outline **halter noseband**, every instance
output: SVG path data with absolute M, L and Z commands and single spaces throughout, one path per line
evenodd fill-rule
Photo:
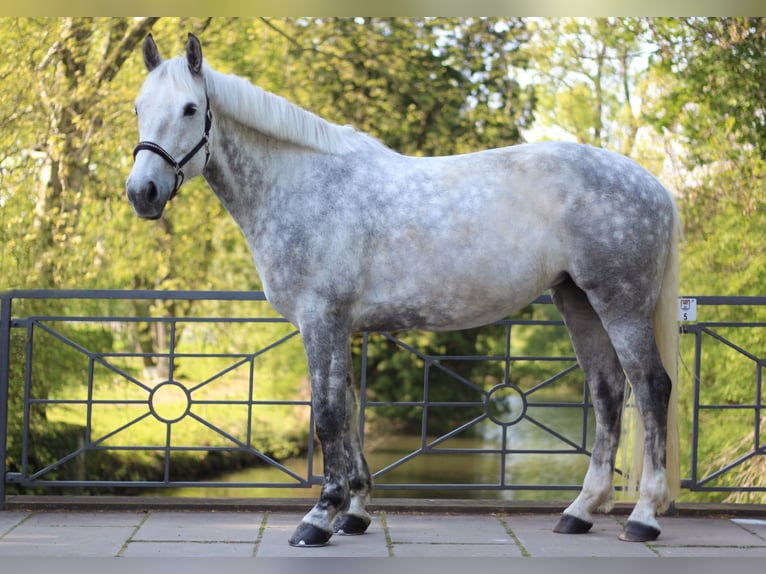
M 175 171 L 175 185 L 168 200 L 173 199 L 177 193 L 184 180 L 184 175 L 182 169 L 204 146 L 205 150 L 205 167 L 207 164 L 210 156 L 209 141 L 209 135 L 212 124 L 212 114 L 209 103 L 209 98 L 206 93 L 205 127 L 203 136 L 193 149 L 183 157 L 180 161 L 176 161 L 171 154 L 158 144 L 148 141 L 141 141 L 135 147 L 133 152 L 134 162 L 139 151 L 146 150 L 155 153 L 161 157 L 172 166 Z

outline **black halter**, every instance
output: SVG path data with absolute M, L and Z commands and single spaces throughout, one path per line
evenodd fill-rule
M 184 180 L 184 175 L 182 169 L 204 146 L 205 150 L 205 167 L 210 157 L 209 142 L 209 135 L 212 123 L 212 114 L 209 103 L 209 99 L 206 93 L 205 127 L 203 136 L 196 146 L 179 161 L 175 160 L 172 155 L 159 145 L 153 142 L 145 141 L 138 142 L 133 151 L 134 161 L 138 152 L 142 150 L 150 151 L 157 154 L 170 164 L 175 169 L 175 184 L 170 196 L 169 200 L 173 198 L 177 193 Z

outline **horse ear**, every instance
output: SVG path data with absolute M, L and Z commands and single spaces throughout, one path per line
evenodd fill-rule
M 151 34 L 148 34 L 143 43 L 143 56 L 144 62 L 148 71 L 152 71 L 161 64 L 162 60 L 156 45 Z
M 187 59 L 190 71 L 195 75 L 199 75 L 201 73 L 203 60 L 201 44 L 198 38 L 189 32 L 186 48 Z

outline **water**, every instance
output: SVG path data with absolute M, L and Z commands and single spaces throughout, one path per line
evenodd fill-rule
M 579 488 L 587 468 L 588 457 L 557 437 L 554 432 L 577 444 L 582 443 L 582 408 L 533 407 L 526 414 L 546 425 L 550 430 L 542 429 L 526 418 L 511 426 L 502 426 L 487 420 L 478 425 L 478 436 L 457 436 L 438 443 L 430 452 L 413 455 L 423 446 L 420 437 L 395 435 L 367 437 L 365 452 L 371 471 L 376 475 L 374 497 L 507 499 L 522 500 L 570 500 Z M 156 496 L 180 496 L 217 498 L 280 497 L 313 498 L 319 494 L 319 486 L 307 487 L 258 488 L 227 486 L 226 483 L 249 482 L 278 483 L 292 480 L 287 474 L 274 467 L 258 467 L 226 474 L 214 480 L 221 486 L 164 489 L 150 493 Z M 515 450 L 543 450 L 548 452 L 513 452 L 505 455 L 505 472 L 502 471 L 503 456 L 499 453 L 471 452 L 480 449 L 500 449 L 504 427 L 507 433 L 507 448 Z M 308 476 L 308 458 L 300 457 L 283 462 L 285 467 L 303 477 Z M 314 456 L 312 475 L 322 475 L 321 453 Z M 587 448 L 593 437 L 592 411 L 588 417 Z M 555 485 L 564 485 L 572 488 L 551 490 Z M 395 464 L 411 455 L 405 463 Z M 403 484 L 411 486 L 391 488 Z

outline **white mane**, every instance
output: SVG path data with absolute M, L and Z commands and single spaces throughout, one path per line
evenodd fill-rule
M 324 153 L 335 154 L 344 154 L 368 145 L 382 145 L 373 138 L 349 125 L 340 125 L 332 123 L 292 103 L 283 97 L 270 93 L 242 78 L 235 75 L 226 75 L 216 71 L 205 65 L 203 70 L 211 100 L 221 112 L 256 130 L 275 138 L 304 146 Z
M 275 138 L 297 144 L 323 153 L 334 154 L 344 154 L 370 145 L 384 147 L 380 142 L 351 126 L 334 124 L 302 108 L 282 97 L 268 92 L 244 79 L 235 75 L 228 75 L 215 71 L 205 63 L 203 69 L 209 95 L 217 110 L 251 128 Z M 185 58 L 181 57 L 164 61 L 158 71 L 158 77 L 168 77 L 182 89 L 193 90 L 194 84 Z

